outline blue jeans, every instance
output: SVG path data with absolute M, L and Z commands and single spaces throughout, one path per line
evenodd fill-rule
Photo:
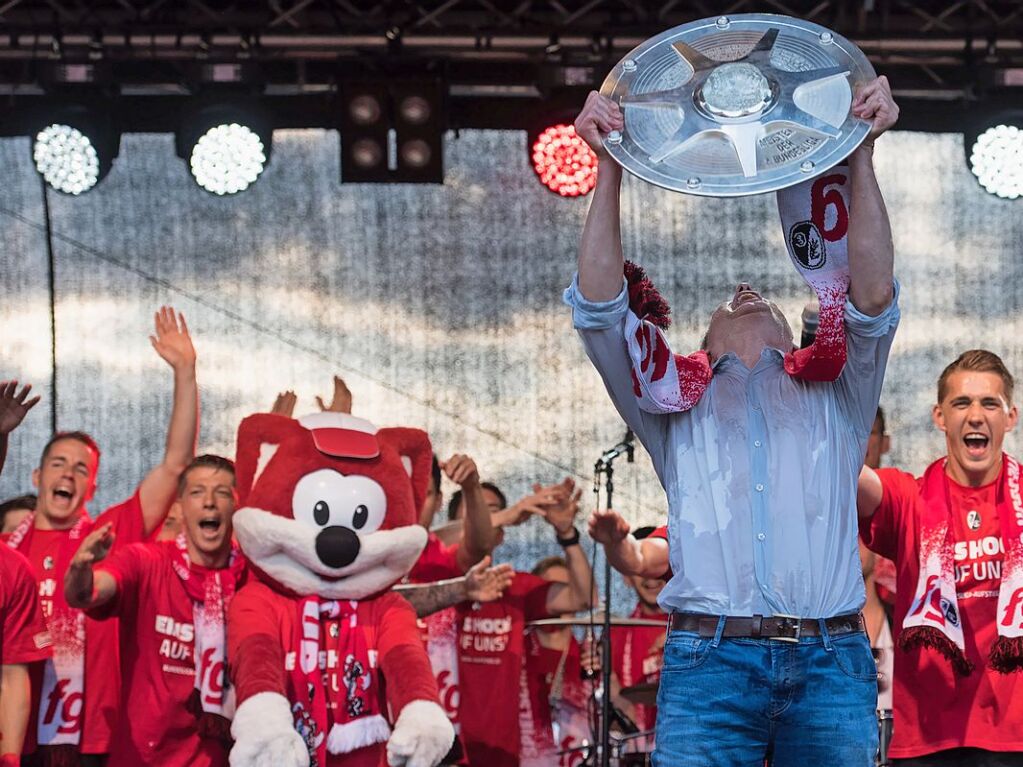
M 670 631 L 664 649 L 664 662 L 657 701 L 656 748 L 653 757 L 654 767 L 764 767 L 765 759 L 773 767 L 803 767 L 813 765 L 844 767 L 873 767 L 878 744 L 876 667 L 867 638 L 862 632 L 830 636 L 822 628 L 823 636 L 801 638 L 798 643 L 754 638 L 722 638 L 723 618 L 714 637 L 703 638 L 692 632 Z

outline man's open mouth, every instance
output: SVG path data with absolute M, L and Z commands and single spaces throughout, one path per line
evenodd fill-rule
M 979 456 L 984 454 L 990 442 L 989 436 L 976 432 L 972 432 L 964 435 L 964 443 L 969 453 L 974 456 Z
M 219 531 L 222 525 L 222 521 L 218 518 L 208 517 L 210 518 L 205 518 L 199 521 L 199 528 L 205 532 L 212 533 Z

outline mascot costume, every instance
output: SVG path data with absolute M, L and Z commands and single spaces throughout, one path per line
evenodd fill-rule
M 242 506 L 233 517 L 235 533 L 256 577 L 238 592 L 230 607 L 228 629 L 230 671 L 239 704 L 231 727 L 235 743 L 230 755 L 231 767 L 378 767 L 435 767 L 453 743 L 453 728 L 439 702 L 435 683 L 410 604 L 389 589 L 410 570 L 424 547 L 428 534 L 415 522 L 428 486 L 432 453 L 426 433 L 411 428 L 376 429 L 371 423 L 347 414 L 324 412 L 296 419 L 270 414 L 251 415 L 242 422 L 238 436 L 237 481 Z

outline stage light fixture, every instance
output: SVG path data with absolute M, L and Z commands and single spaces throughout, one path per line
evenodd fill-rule
M 411 79 L 377 77 L 358 80 L 349 80 L 342 83 L 341 138 L 341 165 L 342 181 L 346 183 L 443 183 L 443 134 L 446 128 L 444 105 L 445 91 L 443 81 L 419 77 Z
M 598 161 L 595 154 L 581 137 L 576 134 L 574 126 L 560 123 L 546 128 L 530 138 L 530 159 L 538 178 L 549 190 L 562 196 L 573 197 L 587 195 L 595 187 Z
M 107 111 L 81 105 L 58 105 L 44 111 L 50 113 L 45 117 L 41 116 L 34 121 L 32 152 L 35 167 L 50 188 L 62 193 L 77 196 L 94 188 L 108 173 L 118 152 L 120 136 L 109 119 Z
M 188 162 L 190 172 L 197 184 L 206 191 L 221 196 L 234 194 L 245 190 L 258 179 L 268 164 L 272 146 L 272 129 L 269 117 L 255 102 L 233 102 L 229 100 L 221 103 L 206 103 L 195 108 L 185 118 L 176 136 L 177 154 Z
M 1013 120 L 1007 115 L 1004 120 L 997 118 L 976 132 L 969 132 L 964 135 L 964 146 L 966 150 L 970 169 L 985 190 L 1001 198 L 1016 199 L 1023 195 L 1023 131 L 1020 127 L 1023 121 Z

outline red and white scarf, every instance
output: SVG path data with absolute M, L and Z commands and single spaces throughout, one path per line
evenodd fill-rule
M 84 706 L 84 677 L 86 638 L 84 611 L 69 607 L 66 601 L 63 586 L 63 576 L 82 540 L 92 530 L 93 522 L 86 513 L 82 513 L 60 545 L 53 571 L 56 584 L 53 595 L 53 611 L 46 621 L 53 640 L 53 657 L 45 662 L 38 720 L 37 741 L 40 746 L 77 746 L 81 741 Z M 35 514 L 29 514 L 12 533 L 7 542 L 8 546 L 26 555 L 30 552 L 35 528 Z
M 820 306 L 819 323 L 814 343 L 807 348 L 791 351 L 785 355 L 784 368 L 789 375 L 812 381 L 833 381 L 841 374 L 846 358 L 844 312 L 849 283 L 847 236 L 848 228 L 849 173 L 846 165 L 833 168 L 824 175 L 777 192 L 779 209 L 790 259 L 806 282 L 816 291 Z M 670 309 L 640 267 L 627 261 L 625 271 L 629 294 L 629 311 L 626 316 L 625 336 L 631 362 L 634 393 L 644 411 L 660 414 L 686 411 L 695 406 L 710 383 L 712 369 L 707 352 L 702 350 L 688 356 L 673 354 L 662 331 L 670 325 Z
M 386 741 L 390 735 L 390 726 L 381 711 L 378 666 L 374 627 L 358 624 L 358 601 L 323 601 L 313 595 L 298 601 L 299 618 L 290 647 L 286 648 L 285 658 L 298 657 L 291 667 L 287 667 L 295 727 L 306 741 L 310 756 L 310 767 L 325 766 L 327 754 L 343 754 Z M 336 666 L 337 686 L 328 683 L 328 677 Z
M 947 459 L 943 458 L 929 465 L 921 481 L 919 576 L 912 603 L 903 623 L 898 645 L 904 650 L 919 646 L 931 647 L 946 657 L 959 675 L 968 675 L 974 666 L 966 657 L 961 617 L 956 596 L 949 482 L 945 469 Z M 997 610 L 997 639 L 989 655 L 988 665 L 996 671 L 1007 673 L 1023 669 L 1023 500 L 1020 488 L 1020 467 L 1015 459 L 1003 453 L 1003 463 L 996 490 L 996 504 L 1004 550 Z
M 230 602 L 245 573 L 246 563 L 237 544 L 233 542 L 227 566 L 218 570 L 198 567 L 191 563 L 184 534 L 178 534 L 171 563 L 193 605 L 195 688 L 188 704 L 189 709 L 199 720 L 198 730 L 202 737 L 216 738 L 226 743 L 230 743 L 230 724 L 235 708 L 235 693 L 228 681 L 226 670 L 226 617 Z

